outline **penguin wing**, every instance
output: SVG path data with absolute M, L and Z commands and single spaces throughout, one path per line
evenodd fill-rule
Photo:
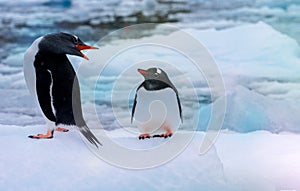
M 55 122 L 56 120 L 56 118 L 53 112 L 51 103 L 52 101 L 50 93 L 50 90 L 52 82 L 51 73 L 47 70 L 42 68 L 36 67 L 36 87 L 39 104 L 45 116 L 51 121 Z
M 182 109 L 180 100 L 177 92 L 176 93 L 177 101 L 179 110 L 179 114 L 181 119 L 181 122 L 183 122 L 182 113 Z
M 136 92 L 133 104 L 131 116 L 131 123 L 132 123 L 134 115 L 137 102 L 137 93 L 140 88 L 143 87 L 145 82 L 143 82 L 143 83 L 139 85 L 136 91 Z
M 182 123 L 183 121 L 182 114 L 182 110 L 181 103 L 179 97 L 177 88 L 171 83 L 170 82 L 171 85 L 170 86 L 175 92 L 177 100 L 178 105 L 179 113 L 181 120 Z
M 132 109 L 131 118 L 131 123 L 132 123 L 134 115 L 137 102 L 137 94 L 136 92 L 135 96 Z

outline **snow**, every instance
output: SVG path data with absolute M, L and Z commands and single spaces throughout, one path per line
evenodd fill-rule
M 244 134 L 222 131 L 214 147 L 203 155 L 199 155 L 199 146 L 205 133 L 201 131 L 197 133 L 185 151 L 168 163 L 153 168 L 141 170 L 133 170 L 116 167 L 103 161 L 91 152 L 82 140 L 78 132 L 73 130 L 67 133 L 59 133 L 51 140 L 36 140 L 28 139 L 27 135 L 45 130 L 43 126 L 38 125 L 28 126 L 10 126 L 0 125 L 1 134 L 0 147 L 1 153 L 0 162 L 0 190 L 142 190 L 221 190 L 235 191 L 242 190 L 259 190 L 270 191 L 284 189 L 299 190 L 300 186 L 298 179 L 300 172 L 299 159 L 300 139 L 299 135 L 285 133 L 281 134 L 272 134 L 265 131 L 261 131 Z M 135 137 L 125 135 L 121 130 L 116 130 L 109 133 L 110 138 L 121 143 L 143 147 L 153 144 L 150 140 L 139 140 Z
M 28 126 L 24 127 L 16 126 L 6 126 L 0 125 L 1 137 L 0 144 L 1 150 L 0 161 L 5 161 L 0 163 L 0 189 L 5 190 L 109 190 L 183 190 L 197 190 L 201 188 L 209 190 L 219 190 L 225 186 L 224 176 L 221 163 L 218 157 L 215 149 L 211 149 L 206 155 L 200 156 L 197 152 L 202 136 L 202 134 L 197 135 L 194 140 L 184 152 L 179 156 L 168 163 L 155 168 L 140 170 L 134 170 L 119 168 L 111 165 L 103 161 L 94 155 L 83 142 L 78 132 L 72 129 L 69 133 L 56 133 L 55 139 L 49 140 L 38 140 L 28 139 L 26 135 L 45 130 L 42 126 Z M 135 137 L 128 137 L 118 136 L 116 131 L 113 138 L 130 143 L 145 145 L 152 143 L 140 141 Z
M 259 78 L 260 77 L 269 78 L 294 77 L 299 73 L 300 64 L 299 59 L 300 51 L 299 46 L 295 40 L 275 30 L 270 26 L 262 22 L 260 22 L 254 25 L 245 25 L 221 31 L 211 30 L 207 30 L 202 32 L 198 32 L 192 29 L 187 31 L 201 41 L 211 51 L 220 67 L 221 67 L 224 74 L 230 73 Z M 260 67 L 260 71 L 256 69 Z
M 219 157 L 222 162 L 227 182 L 234 188 L 231 190 L 240 190 L 241 187 L 244 190 L 262 190 L 266 191 L 277 190 L 299 190 L 300 188 L 299 180 L 300 170 L 300 166 L 298 162 L 300 158 L 299 151 L 300 147 L 299 140 L 299 135 L 286 133 L 278 134 L 274 134 L 264 131 L 255 132 L 244 134 L 238 134 L 230 132 L 221 133 L 215 146 Z

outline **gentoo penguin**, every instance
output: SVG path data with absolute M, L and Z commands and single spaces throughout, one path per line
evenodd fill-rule
M 96 47 L 90 46 L 83 43 L 77 36 L 65 33 L 55 33 L 46 35 L 35 40 L 31 46 L 29 47 L 24 56 L 24 75 L 27 86 L 31 93 L 37 100 L 48 125 L 48 129 L 46 134 L 29 135 L 30 138 L 39 139 L 48 139 L 53 138 L 54 130 L 59 131 L 66 132 L 69 130 L 62 127 L 74 125 L 78 127 L 80 131 L 86 138 L 89 142 L 97 147 L 101 144 L 88 128 L 83 118 L 81 104 L 79 84 L 76 74 L 66 54 L 79 56 L 88 59 L 86 55 L 81 52 L 81 50 L 90 49 L 97 49 Z
M 139 139 L 149 138 L 153 136 L 149 135 L 153 133 L 156 134 L 152 137 L 165 137 L 163 138 L 171 137 L 173 133 L 179 126 L 182 121 L 182 112 L 181 105 L 177 90 L 168 77 L 168 75 L 162 69 L 158 68 L 150 68 L 146 70 L 138 69 L 138 72 L 144 77 L 144 81 L 137 88 L 133 104 L 131 118 L 131 123 L 133 122 L 133 118 L 141 133 L 142 133 L 139 137 Z

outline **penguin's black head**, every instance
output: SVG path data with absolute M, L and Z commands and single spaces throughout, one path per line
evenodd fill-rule
M 162 69 L 158 68 L 150 68 L 146 70 L 140 69 L 138 69 L 138 72 L 144 76 L 145 80 L 153 80 L 166 81 L 164 82 L 169 81 L 169 79 L 166 73 Z
M 81 50 L 92 49 L 98 49 L 98 48 L 91 46 L 87 45 L 80 40 L 77 36 L 66 33 L 55 33 L 53 34 L 49 34 L 43 37 L 40 43 L 39 44 L 39 51 L 46 53 L 61 54 L 67 54 L 79 56 L 84 58 L 88 60 L 87 56 L 81 52 Z

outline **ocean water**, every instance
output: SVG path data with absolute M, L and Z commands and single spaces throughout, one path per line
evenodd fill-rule
M 226 1 L 216 0 L 162 0 L 158 1 L 154 0 L 114 0 L 110 1 L 96 0 L 91 0 L 88 3 L 80 0 L 44 0 L 40 1 L 36 0 L 22 1 L 23 0 L 9 1 L 0 0 L 0 7 L 1 14 L 0 19 L 0 46 L 27 46 L 37 37 L 51 32 L 64 31 L 75 33 L 80 36 L 84 36 L 86 41 L 97 41 L 104 35 L 113 30 L 118 29 L 133 24 L 149 22 L 160 23 L 172 23 L 182 27 L 201 28 L 199 29 L 211 28 L 222 29 L 247 23 L 254 23 L 260 21 L 264 21 L 280 31 L 287 34 L 299 42 L 299 26 L 300 2 L 297 0 L 230 0 Z M 1 58 L 6 57 L 2 51 Z

